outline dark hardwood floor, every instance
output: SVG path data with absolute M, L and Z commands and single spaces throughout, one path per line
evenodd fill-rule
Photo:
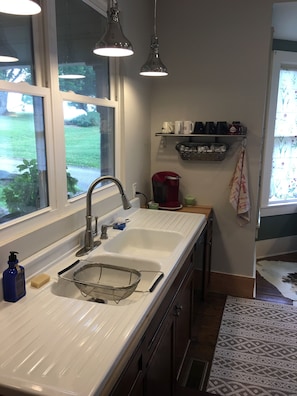
M 216 343 L 226 299 L 226 295 L 210 293 L 209 292 L 204 302 L 201 302 L 198 292 L 195 297 L 193 325 L 192 338 L 180 378 L 182 383 L 186 374 L 184 371 L 188 368 L 192 359 L 197 359 L 208 363 L 207 371 L 201 393 L 196 389 L 191 389 L 181 386 L 179 390 L 179 395 L 183 396 L 198 395 L 202 396 L 208 394 L 205 393 Z M 256 282 L 256 299 L 268 301 L 283 304 L 287 304 L 292 305 L 292 300 L 286 298 L 282 296 L 278 289 L 273 286 L 257 273 Z M 267 258 L 267 260 L 276 260 L 297 262 L 297 252 L 291 254 L 283 255 Z

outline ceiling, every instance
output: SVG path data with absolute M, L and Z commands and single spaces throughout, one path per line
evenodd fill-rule
M 274 33 L 273 37 L 277 39 L 297 41 L 297 1 L 292 2 L 275 3 L 273 7 L 273 12 L 272 25 L 274 29 Z

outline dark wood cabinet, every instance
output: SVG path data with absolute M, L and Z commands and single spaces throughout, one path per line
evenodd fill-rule
M 136 395 L 155 396 L 161 394 L 165 396 L 175 395 L 175 391 L 180 370 L 190 341 L 191 333 L 192 310 L 193 298 L 193 277 L 194 259 L 193 250 L 189 255 L 185 261 L 150 323 L 145 333 L 139 346 L 131 358 L 113 390 L 111 395 Z
M 133 354 L 128 363 L 122 376 L 121 377 L 120 382 L 113 390 L 111 394 L 114 396 L 121 396 L 125 395 L 136 396 L 143 396 L 143 366 L 142 345 L 140 344 L 136 349 Z
M 172 312 L 166 318 L 160 331 L 161 331 L 160 337 L 156 346 L 155 347 L 147 366 L 144 383 L 145 395 L 150 396 L 154 396 L 159 395 L 168 396 L 173 394 L 174 380 L 173 374 L 174 352 L 174 323 L 172 319 Z
M 183 287 L 178 294 L 176 298 L 174 307 L 175 325 L 175 379 L 178 380 L 182 367 L 184 359 L 190 343 L 191 337 L 192 320 L 193 310 L 193 293 L 194 289 L 193 276 L 193 270 L 190 275 L 185 279 Z
M 179 210 L 183 212 L 193 213 L 204 214 L 207 220 L 207 224 L 202 232 L 196 245 L 196 249 L 194 253 L 195 257 L 194 258 L 195 276 L 194 274 L 195 282 L 195 288 L 200 289 L 201 291 L 201 298 L 203 301 L 206 297 L 210 281 L 211 267 L 212 237 L 213 231 L 213 225 L 214 215 L 212 207 L 208 206 L 186 206 Z

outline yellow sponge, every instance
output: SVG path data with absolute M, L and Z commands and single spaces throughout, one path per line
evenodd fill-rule
M 50 276 L 44 273 L 42 273 L 35 276 L 31 279 L 31 286 L 35 288 L 39 288 L 48 282 L 49 282 L 50 278 Z

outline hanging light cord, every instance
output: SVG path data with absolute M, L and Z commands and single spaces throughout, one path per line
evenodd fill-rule
M 157 0 L 155 0 L 154 5 L 154 36 L 157 37 L 157 25 L 156 27 L 157 23 Z
M 159 46 L 157 32 L 157 0 L 154 0 L 154 22 L 153 27 L 154 31 L 151 37 L 150 49 L 150 53 L 146 63 L 142 66 L 140 71 L 140 75 L 147 76 L 167 76 L 168 72 L 166 66 L 162 62 L 160 58 L 159 51 Z

